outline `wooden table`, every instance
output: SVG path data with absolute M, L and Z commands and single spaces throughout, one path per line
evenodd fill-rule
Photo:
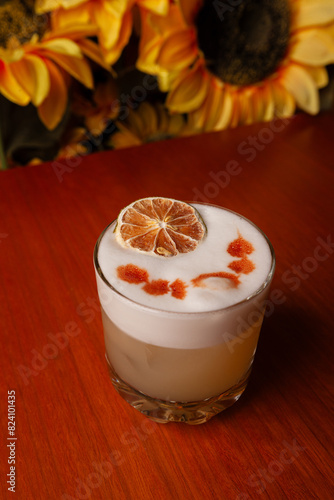
M 333 213 L 334 115 L 329 113 L 314 117 L 300 115 L 292 119 L 188 138 L 149 144 L 139 148 L 94 154 L 85 158 L 17 169 L 0 174 L 0 210 L 1 404 L 2 457 L 1 498 L 7 498 L 5 474 L 10 472 L 8 457 L 15 457 L 16 498 L 25 500 L 94 499 L 238 500 L 242 499 L 334 499 L 333 464 L 333 266 L 334 256 Z M 277 256 L 277 268 L 252 375 L 247 390 L 238 403 L 204 425 L 158 424 L 152 422 L 125 403 L 111 386 L 104 357 L 104 344 L 92 260 L 93 247 L 100 232 L 117 214 L 122 207 L 138 198 L 158 194 L 178 199 L 207 201 L 230 208 L 248 217 L 263 229 L 273 243 Z M 16 428 L 13 436 L 9 435 L 7 417 L 7 391 L 15 391 Z

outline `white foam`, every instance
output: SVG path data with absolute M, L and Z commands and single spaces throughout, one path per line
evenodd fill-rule
M 236 313 L 241 318 L 249 315 L 254 307 L 249 301 L 236 307 L 230 307 L 248 298 L 262 286 L 266 289 L 256 297 L 257 303 L 265 298 L 273 261 L 272 254 L 266 237 L 248 220 L 233 212 L 209 205 L 193 204 L 200 214 L 207 228 L 206 236 L 194 251 L 172 257 L 165 257 L 150 255 L 128 248 L 124 248 L 116 241 L 114 233 L 115 223 L 108 227 L 99 244 L 97 258 L 100 268 L 97 278 L 100 300 L 107 314 L 122 330 L 146 342 L 173 347 L 200 347 L 220 342 L 223 334 L 221 321 L 224 317 L 224 330 L 235 336 L 235 323 Z M 190 281 L 202 273 L 222 272 L 233 273 L 228 267 L 229 263 L 236 259 L 227 252 L 228 244 L 241 236 L 252 244 L 254 250 L 248 257 L 256 267 L 250 274 L 239 274 L 240 284 L 235 288 L 227 286 L 227 282 L 219 277 L 205 281 L 209 288 L 194 287 Z M 131 284 L 119 279 L 117 275 L 117 266 L 133 264 L 148 271 L 150 280 L 162 279 L 171 282 L 179 278 L 188 285 L 186 297 L 182 300 L 174 297 L 170 293 L 159 296 L 153 296 L 143 291 L 143 285 Z M 110 285 L 120 293 L 115 293 Z M 182 325 L 182 334 L 180 334 L 180 325 Z M 229 310 L 221 311 L 222 307 Z
M 238 302 L 249 296 L 265 281 L 271 266 L 271 252 L 266 240 L 256 227 L 243 218 L 231 212 L 215 207 L 203 205 L 194 205 L 200 213 L 207 227 L 207 234 L 205 238 L 194 251 L 172 257 L 163 257 L 155 255 L 148 255 L 130 248 L 126 249 L 119 244 L 115 238 L 113 224 L 106 232 L 100 244 L 98 258 L 103 274 L 111 285 L 129 298 L 143 305 L 169 311 L 179 312 L 207 311 L 229 306 Z M 227 251 L 228 244 L 238 238 L 239 234 L 253 245 L 254 251 L 249 257 L 255 265 L 255 269 L 252 273 L 240 275 L 240 285 L 236 288 L 226 288 L 227 282 L 219 278 L 212 278 L 205 282 L 210 288 L 193 287 L 190 281 L 200 274 L 223 271 L 234 274 L 227 266 L 231 261 L 236 260 Z M 143 291 L 143 285 L 130 284 L 119 279 L 116 271 L 118 266 L 130 263 L 145 269 L 149 272 L 149 278 L 153 280 L 162 279 L 172 282 L 177 279 L 181 279 L 188 285 L 186 298 L 182 300 L 174 298 L 171 294 L 157 296 L 151 295 Z

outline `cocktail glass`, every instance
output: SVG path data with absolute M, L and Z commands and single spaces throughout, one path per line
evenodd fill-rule
M 265 310 L 266 300 L 275 269 L 275 256 L 271 243 L 261 230 L 249 221 L 260 232 L 267 242 L 271 255 L 271 266 L 268 274 L 263 282 L 251 295 L 236 304 L 216 310 L 200 312 L 172 312 L 146 306 L 136 302 L 126 296 L 121 288 L 115 289 L 104 276 L 99 261 L 99 245 L 110 225 L 101 234 L 96 244 L 94 252 L 94 260 L 99 298 L 101 306 L 107 361 L 113 385 L 120 395 L 132 406 L 156 422 L 185 422 L 189 424 L 199 424 L 205 422 L 218 413 L 235 403 L 245 390 L 250 375 Z

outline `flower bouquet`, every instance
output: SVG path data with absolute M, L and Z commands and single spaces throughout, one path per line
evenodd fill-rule
M 0 159 L 2 168 L 65 157 L 85 154 L 102 149 L 126 147 L 156 140 L 272 120 L 277 117 L 291 117 L 297 110 L 314 115 L 323 107 L 331 106 L 330 66 L 334 61 L 334 0 L 21 0 L 2 1 L 0 5 Z

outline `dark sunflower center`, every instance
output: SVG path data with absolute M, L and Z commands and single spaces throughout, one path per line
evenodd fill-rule
M 37 15 L 34 11 L 34 0 L 0 0 L 0 46 L 6 47 L 9 40 L 14 37 L 23 43 L 31 39 L 32 35 L 36 33 L 41 37 L 44 33 L 48 24 L 48 20 L 46 15 Z
M 288 0 L 213 0 L 205 0 L 204 4 L 197 17 L 196 22 L 198 37 L 198 44 L 204 55 L 208 69 L 225 82 L 236 85 L 249 85 L 260 81 L 274 73 L 285 55 L 289 41 L 290 25 L 290 12 Z

